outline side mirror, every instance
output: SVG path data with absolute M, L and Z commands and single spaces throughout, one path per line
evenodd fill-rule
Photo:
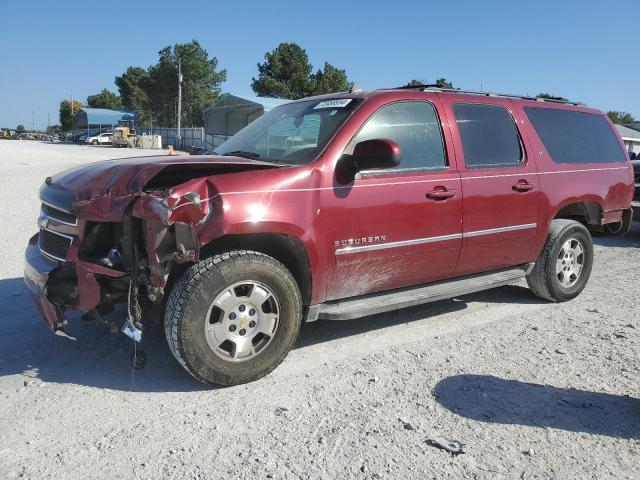
M 384 169 L 393 168 L 399 165 L 401 157 L 401 150 L 397 143 L 388 139 L 372 139 L 356 143 L 352 157 L 353 164 L 355 172 L 372 169 Z
M 401 150 L 397 143 L 388 139 L 372 139 L 357 143 L 352 155 L 345 154 L 340 159 L 336 167 L 336 178 L 339 183 L 346 184 L 353 182 L 357 173 L 363 170 L 378 169 L 386 169 L 396 167 L 400 162 Z

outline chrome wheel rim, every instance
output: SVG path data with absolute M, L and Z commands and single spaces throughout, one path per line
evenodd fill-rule
M 240 362 L 252 359 L 261 354 L 273 339 L 278 329 L 280 309 L 278 299 L 272 290 L 264 284 L 254 281 L 243 281 L 231 285 L 218 294 L 211 304 L 204 319 L 204 331 L 206 340 L 209 347 L 215 355 L 224 360 L 231 362 Z
M 565 288 L 569 288 L 575 285 L 579 280 L 584 267 L 585 257 L 585 252 L 582 244 L 577 238 L 569 238 L 562 246 L 559 252 L 556 264 L 556 275 L 561 286 Z

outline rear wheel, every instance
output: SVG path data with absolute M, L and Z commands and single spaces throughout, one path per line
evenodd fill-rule
M 290 350 L 298 334 L 302 318 L 301 295 L 293 276 L 281 263 L 268 256 L 253 251 L 233 251 L 206 259 L 190 267 L 172 290 L 167 304 L 165 316 L 165 330 L 169 345 L 175 357 L 189 373 L 204 383 L 230 385 L 252 381 L 262 377 L 278 366 Z
M 551 222 L 546 243 L 532 271 L 527 277 L 527 283 L 534 294 L 545 299 L 558 302 L 566 301 L 576 297 L 585 287 L 591 272 L 593 261 L 593 247 L 591 237 L 588 230 L 580 223 L 572 220 L 556 219 Z

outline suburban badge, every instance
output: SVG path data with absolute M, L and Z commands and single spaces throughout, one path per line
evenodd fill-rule
M 336 247 L 354 246 L 353 245 L 367 244 L 383 242 L 385 241 L 386 237 L 385 235 L 375 235 L 377 236 L 372 236 L 353 238 L 346 239 L 340 240 L 336 240 L 333 245 Z

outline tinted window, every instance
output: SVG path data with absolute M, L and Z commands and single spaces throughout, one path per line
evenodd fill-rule
M 606 119 L 602 115 L 556 109 L 525 107 L 525 112 L 554 162 L 559 163 L 592 163 L 625 162 L 625 157 L 618 141 Z
M 396 142 L 401 150 L 401 163 L 395 169 L 424 168 L 442 168 L 446 166 L 441 129 L 434 107 L 430 104 L 425 102 L 400 102 L 385 106 L 376 112 L 366 123 L 354 139 L 353 145 L 359 142 L 372 139 L 390 139 Z
M 510 114 L 505 108 L 493 105 L 473 104 L 464 104 L 459 103 L 452 105 L 458 129 L 460 133 L 466 167 L 483 167 L 517 165 L 522 162 L 522 150 L 515 124 Z

